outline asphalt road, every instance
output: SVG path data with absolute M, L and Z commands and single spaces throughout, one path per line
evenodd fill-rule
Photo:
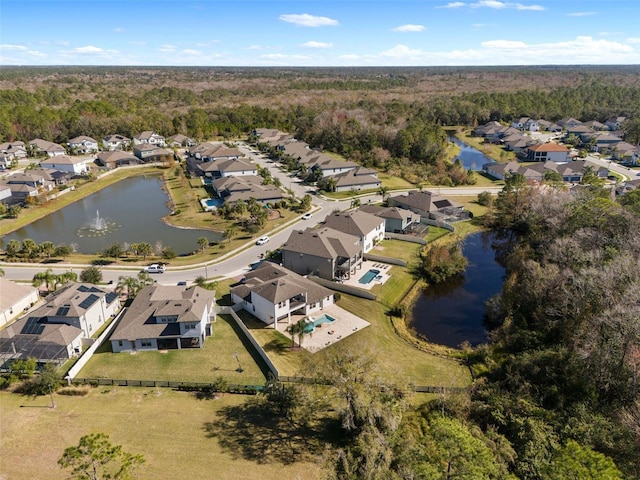
M 235 277 L 239 279 L 255 265 L 267 251 L 275 250 L 287 240 L 293 230 L 306 228 L 321 222 L 335 210 L 343 211 L 351 207 L 351 199 L 338 201 L 319 196 L 314 191 L 312 202 L 312 219 L 304 220 L 298 217 L 280 231 L 268 233 L 270 240 L 266 245 L 256 246 L 254 239 L 214 261 L 185 267 L 169 267 L 163 274 L 150 274 L 159 284 L 174 285 L 182 281 L 190 283 L 199 275 L 209 279 L 215 279 Z M 71 270 L 79 274 L 87 266 L 62 262 L 54 264 L 18 265 L 7 262 L 1 265 L 8 280 L 31 281 L 35 274 L 50 267 L 55 275 Z M 262 167 L 269 168 L 274 178 L 279 178 L 283 186 L 292 190 L 297 197 L 301 198 L 310 190 L 297 179 L 280 170 L 277 165 L 259 153 L 241 144 L 240 150 Z M 106 266 L 101 268 L 104 281 L 116 284 L 120 276 L 135 276 L 140 271 L 140 267 L 114 267 Z M 466 187 L 462 188 L 429 188 L 432 192 L 447 195 L 476 195 L 484 191 L 499 192 L 501 187 L 484 188 L 480 187 Z M 382 197 L 378 194 L 358 196 L 362 204 L 369 202 L 379 202 Z M 400 192 L 394 191 L 394 195 Z

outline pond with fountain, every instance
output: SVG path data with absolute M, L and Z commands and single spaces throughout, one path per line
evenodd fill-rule
M 149 243 L 153 246 L 172 247 L 177 254 L 185 254 L 198 249 L 197 239 L 204 236 L 211 241 L 220 241 L 223 235 L 219 232 L 199 229 L 188 229 L 173 227 L 164 222 L 163 218 L 171 213 L 169 196 L 162 188 L 162 181 L 160 177 L 152 175 L 129 177 L 110 186 L 3 237 L 2 241 L 5 246 L 10 239 L 21 241 L 27 238 L 33 239 L 37 243 L 48 241 L 58 244 L 71 244 L 79 253 L 94 254 L 115 243 Z

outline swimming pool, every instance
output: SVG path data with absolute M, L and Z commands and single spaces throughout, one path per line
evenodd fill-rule
M 205 200 L 205 204 L 209 207 L 219 207 L 224 203 L 222 199 L 216 198 L 209 198 Z
M 380 275 L 380 270 L 372 269 L 371 269 L 363 275 L 358 281 L 361 284 L 367 284 L 371 282 L 379 273 Z
M 316 318 L 312 322 L 305 324 L 305 332 L 308 333 L 313 332 L 317 326 L 323 324 L 327 323 L 331 323 L 335 321 L 335 318 L 331 317 L 331 316 L 326 314 L 322 314 L 322 315 Z

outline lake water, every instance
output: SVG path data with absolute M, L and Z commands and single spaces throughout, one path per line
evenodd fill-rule
M 157 175 L 130 177 L 91 195 L 21 229 L 4 236 L 2 240 L 4 245 L 9 241 L 15 239 L 19 241 L 30 238 L 39 244 L 48 240 L 56 244 L 73 244 L 78 252 L 92 254 L 99 252 L 113 243 L 150 243 L 154 248 L 159 242 L 165 247 L 171 246 L 178 255 L 198 250 L 197 239 L 205 235 L 210 241 L 219 241 L 222 237 L 221 233 L 212 231 L 175 228 L 164 223 L 161 219 L 170 213 L 168 195 L 162 188 L 162 181 Z M 98 216 L 103 228 L 97 230 L 89 225 L 94 222 Z
M 495 161 L 488 157 L 478 150 L 466 144 L 455 137 L 449 137 L 449 141 L 460 147 L 460 152 L 457 156 L 466 170 L 471 170 L 478 171 L 482 170 L 483 165 L 487 163 L 494 163 Z
M 463 241 L 463 252 L 468 261 L 468 266 L 465 272 L 450 279 L 442 284 L 426 288 L 415 304 L 412 313 L 412 320 L 410 325 L 418 334 L 431 342 L 456 348 L 466 340 L 472 345 L 485 343 L 487 336 L 484 324 L 485 302 L 490 298 L 501 291 L 505 273 L 504 268 L 497 262 L 492 244 L 497 240 L 497 234 L 483 232 L 470 235 Z

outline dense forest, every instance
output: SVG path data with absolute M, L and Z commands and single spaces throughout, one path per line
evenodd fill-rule
M 603 121 L 612 116 L 640 117 L 640 68 L 627 67 L 429 68 L 280 69 L 146 68 L 71 67 L 67 68 L 5 68 L 0 74 L 0 141 L 43 139 L 63 144 L 81 134 L 99 139 L 114 132 L 131 137 L 144 130 L 153 130 L 165 136 L 181 133 L 200 140 L 243 137 L 254 127 L 279 128 L 314 146 L 341 154 L 348 159 L 418 182 L 455 185 L 474 182 L 463 170 L 444 161 L 446 144 L 445 126 L 472 126 L 492 120 L 507 121 L 523 115 L 555 121 L 566 116 Z
M 492 329 L 489 344 L 463 352 L 476 379 L 470 395 L 445 393 L 419 408 L 411 401 L 408 386 L 395 385 L 371 372 L 371 358 L 361 352 L 340 352 L 321 370 L 310 364 L 308 374 L 333 387 L 339 401 L 339 426 L 316 419 L 326 392 L 313 396 L 314 387 L 270 385 L 266 397 L 232 411 L 221 428 L 226 434 L 256 411 L 274 421 L 288 441 L 300 433 L 319 440 L 328 430 L 341 432 L 337 453 L 328 459 L 334 479 L 519 479 L 534 480 L 640 478 L 640 213 L 640 191 L 628 193 L 619 202 L 591 186 L 576 194 L 549 187 L 535 189 L 514 176 L 490 205 L 485 224 L 503 234 L 495 249 L 508 269 L 503 291 L 489 303 L 487 316 Z M 417 180 L 464 183 L 444 160 L 447 125 L 471 126 L 491 120 L 507 121 L 523 115 L 553 120 L 569 116 L 584 120 L 626 116 L 636 125 L 640 116 L 640 67 L 562 67 L 427 69 L 293 69 L 7 68 L 0 72 L 0 141 L 41 138 L 62 143 L 79 134 L 100 138 L 113 132 L 131 136 L 150 128 L 164 135 L 182 133 L 200 139 L 242 137 L 254 127 L 280 128 L 303 140 L 356 161 Z

